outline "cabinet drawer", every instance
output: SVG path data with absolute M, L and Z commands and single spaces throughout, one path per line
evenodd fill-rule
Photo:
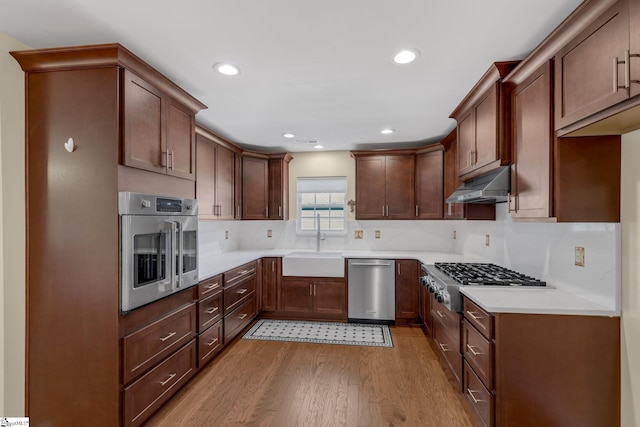
M 460 352 L 460 340 L 459 335 L 456 337 L 452 337 L 446 330 L 444 325 L 439 320 L 435 319 L 433 323 L 433 340 L 441 355 L 449 366 L 458 386 L 458 391 L 460 391 L 462 384 L 462 356 Z
M 463 309 L 464 317 L 480 331 L 487 339 L 491 340 L 493 337 L 493 316 L 485 311 L 477 305 L 467 298 L 463 298 Z
M 493 389 L 493 344 L 489 341 L 473 327 L 466 318 L 463 325 L 463 334 L 462 349 L 464 358 L 474 370 L 485 385 L 489 390 Z
M 494 412 L 494 397 L 492 393 L 488 391 L 481 381 L 466 362 L 464 365 L 464 386 L 463 393 L 477 414 L 483 426 L 488 427 L 493 426 Z
M 198 299 L 202 299 L 211 296 L 217 292 L 222 290 L 222 275 L 217 275 L 200 283 L 198 286 Z
M 123 383 L 126 384 L 140 375 L 174 351 L 196 336 L 196 303 L 192 303 L 123 338 Z
M 236 284 L 243 279 L 252 275 L 255 275 L 256 271 L 256 261 L 251 262 L 235 268 L 224 273 L 224 282 L 223 286 L 226 288 L 232 286 Z
M 188 381 L 195 374 L 196 362 L 196 347 L 195 340 L 193 340 L 132 384 L 124 389 L 123 396 L 123 425 L 128 426 L 136 426 L 141 424 Z
M 442 304 L 434 300 L 431 300 L 434 304 L 432 308 L 432 317 L 439 320 L 440 322 L 445 328 L 448 333 L 455 337 L 460 337 L 460 330 L 461 316 L 459 313 L 452 311 L 447 308 Z
M 223 348 L 223 322 L 220 320 L 208 329 L 198 337 L 198 367 L 202 367 L 218 353 Z
M 198 302 L 199 312 L 198 323 L 199 327 L 198 331 L 201 333 L 216 322 L 222 318 L 222 304 L 223 294 L 219 293 Z
M 247 326 L 249 325 L 256 315 L 256 306 L 255 297 L 252 297 L 232 313 L 224 317 L 224 342 L 228 343 L 240 332 Z
M 255 295 L 256 281 L 256 277 L 255 274 L 244 280 L 234 285 L 224 289 L 224 314 L 225 316 L 233 311 L 241 305 L 246 299 Z

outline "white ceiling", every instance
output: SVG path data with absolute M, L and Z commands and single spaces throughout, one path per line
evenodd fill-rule
M 272 151 L 313 151 L 312 144 L 283 139 L 282 132 L 296 133 L 296 140 L 318 140 L 328 150 L 362 149 L 415 146 L 439 140 L 456 126 L 448 116 L 494 61 L 522 59 L 582 2 L 575 0 L 269 0 L 0 0 L 0 30 L 33 48 L 119 42 L 209 107 L 197 115 L 197 121 L 223 136 L 246 147 Z M 402 48 L 416 48 L 422 53 L 413 64 L 395 65 L 390 58 Z M 227 60 L 241 67 L 241 75 L 231 78 L 213 72 L 212 64 Z M 379 131 L 387 126 L 397 130 L 393 135 L 381 135 Z

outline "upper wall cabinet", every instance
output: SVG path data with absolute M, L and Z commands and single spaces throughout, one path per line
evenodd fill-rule
M 288 220 L 288 172 L 289 162 L 293 159 L 289 153 L 265 154 L 250 152 L 242 152 L 242 219 L 249 220 Z
M 356 159 L 356 219 L 411 219 L 415 218 L 414 172 L 415 164 L 414 150 L 396 150 L 383 153 L 376 151 L 352 151 L 351 155 Z
M 241 212 L 240 193 L 236 193 L 236 181 L 238 160 L 241 152 L 240 148 L 226 141 L 205 128 L 198 126 L 196 130 L 197 165 L 196 196 L 199 202 L 199 219 L 214 219 L 227 220 L 240 219 Z
M 195 115 L 197 111 L 172 98 L 147 80 L 126 69 L 125 68 L 122 87 L 124 100 L 123 105 L 123 164 L 129 166 L 188 179 L 195 180 Z
M 555 56 L 555 129 L 560 129 L 612 106 L 640 93 L 640 29 L 637 21 L 630 26 L 629 14 L 630 5 L 634 21 L 638 19 L 638 0 L 620 0 L 603 13 L 562 48 Z M 592 2 L 604 4 L 612 1 Z
M 464 180 L 492 170 L 499 166 L 510 163 L 510 145 L 508 140 L 510 115 L 509 96 L 502 85 L 501 80 L 506 75 L 516 66 L 518 62 L 511 61 L 507 62 L 495 62 L 450 116 L 458 122 L 458 174 Z
M 424 148 L 416 152 L 416 161 L 415 198 L 416 208 L 415 215 L 416 219 L 443 219 L 443 180 L 444 176 L 443 167 L 444 167 L 443 158 L 444 151 L 443 146 L 439 144 L 435 144 Z

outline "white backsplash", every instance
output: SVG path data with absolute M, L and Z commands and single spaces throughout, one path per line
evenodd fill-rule
M 506 204 L 497 204 L 496 209 L 497 221 L 365 221 L 347 220 L 347 234 L 343 236 L 327 236 L 321 243 L 321 248 L 327 250 L 399 250 L 452 253 L 462 254 L 474 261 L 495 263 L 535 277 L 545 281 L 550 285 L 570 291 L 591 301 L 616 310 L 620 310 L 621 268 L 621 228 L 619 223 L 547 223 L 513 222 L 507 211 Z M 316 249 L 316 236 L 297 236 L 295 221 L 202 221 L 199 225 L 200 257 L 206 257 L 229 251 L 253 249 Z M 585 267 L 574 266 L 574 246 L 585 247 Z M 354 239 L 354 230 L 363 230 L 363 239 Z M 376 229 L 380 231 L 380 239 L 375 238 Z M 489 235 L 490 244 L 486 247 L 486 235 Z M 272 237 L 267 237 L 270 229 Z M 453 240 L 454 229 L 457 236 Z

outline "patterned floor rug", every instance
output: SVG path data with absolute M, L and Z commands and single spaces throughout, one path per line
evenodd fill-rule
M 242 338 L 247 339 L 303 342 L 383 347 L 393 347 L 391 334 L 388 325 L 325 322 L 274 320 L 263 319 L 258 321 Z

